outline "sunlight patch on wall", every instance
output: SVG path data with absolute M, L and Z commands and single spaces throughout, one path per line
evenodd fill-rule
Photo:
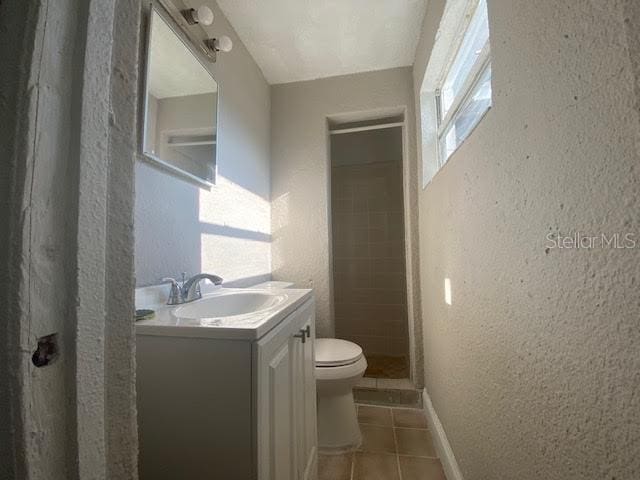
M 452 305 L 452 298 L 451 281 L 449 278 L 445 278 L 444 281 L 444 291 L 445 301 L 448 305 Z
M 274 216 L 273 221 L 274 229 L 274 233 L 281 229 L 285 227 L 289 224 L 289 199 L 290 195 L 288 192 L 279 196 L 272 201 L 272 211 Z
M 199 190 L 200 249 L 201 271 L 214 273 L 224 278 L 225 282 L 240 280 L 271 274 L 271 237 L 270 202 L 222 176 L 218 176 L 216 184 L 211 191 Z
M 199 198 L 199 221 L 203 223 L 225 226 L 267 234 L 271 233 L 270 208 L 269 201 L 218 174 L 215 186 L 209 191 L 200 189 Z
M 269 274 L 271 269 L 270 262 L 266 261 L 269 257 L 270 243 L 266 242 L 213 234 L 201 234 L 201 271 L 214 273 L 222 277 L 225 282 L 229 282 L 254 277 L 263 274 Z
M 288 226 L 290 222 L 290 193 L 288 192 L 279 196 L 272 201 L 272 223 L 273 233 L 272 256 L 272 268 L 274 272 L 284 265 L 286 256 L 282 251 L 281 242 L 277 242 L 283 232 Z

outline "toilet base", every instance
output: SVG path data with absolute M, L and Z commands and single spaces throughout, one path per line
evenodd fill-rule
M 319 395 L 317 404 L 318 426 L 318 448 L 320 454 L 339 454 L 353 451 L 360 447 L 362 440 L 360 429 L 358 424 L 356 408 L 351 387 L 340 394 L 334 392 L 332 395 Z

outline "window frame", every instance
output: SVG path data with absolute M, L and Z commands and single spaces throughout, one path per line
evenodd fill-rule
M 465 138 L 448 156 L 441 148 L 443 138 L 457 118 L 461 110 L 470 96 L 474 94 L 479 82 L 487 68 L 491 66 L 490 32 L 484 45 L 460 88 L 459 93 L 454 98 L 446 114 L 442 116 L 442 99 L 441 92 L 448 75 L 456 60 L 477 9 L 480 5 L 481 0 L 475 0 L 470 4 L 469 13 L 460 27 L 460 32 L 455 47 L 451 52 L 434 93 L 436 120 L 436 131 L 437 167 L 436 172 L 441 168 L 469 136 L 477 126 L 487 112 L 492 108 L 493 98 L 491 103 L 479 117 Z

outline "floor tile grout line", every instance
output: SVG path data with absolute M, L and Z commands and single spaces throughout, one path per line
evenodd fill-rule
M 411 427 L 404 427 L 396 426 L 395 410 L 420 410 L 419 408 L 415 408 L 403 406 L 399 406 L 368 404 L 356 404 L 356 414 L 359 414 L 361 406 L 378 408 L 388 410 L 391 417 L 391 425 L 387 425 L 357 421 L 359 425 L 364 425 L 385 428 L 391 428 L 394 442 L 394 452 L 377 452 L 353 451 L 351 454 L 350 474 L 349 479 L 354 480 L 355 474 L 355 468 L 356 458 L 358 454 L 385 455 L 395 455 L 398 480 L 403 480 L 400 457 L 409 458 L 425 459 L 439 461 L 438 457 L 427 456 L 411 454 L 400 454 L 398 444 L 397 434 L 396 429 L 425 431 L 430 435 L 429 428 Z
M 372 403 L 369 404 L 365 403 L 358 403 L 355 405 L 359 408 L 364 406 L 369 407 L 388 410 L 393 410 L 394 407 L 385 405 L 381 405 Z M 406 408 L 409 409 L 409 407 Z
M 417 458 L 421 459 L 425 459 L 440 460 L 439 457 L 424 456 L 416 455 L 398 454 L 399 457 Z
M 354 450 L 351 455 L 351 461 L 350 476 L 350 480 L 353 480 L 355 467 L 356 456 L 356 452 Z
M 395 428 L 392 428 L 393 432 L 394 442 L 395 448 L 395 452 L 396 466 L 399 480 L 402 480 L 402 476 L 398 451 L 398 444 L 396 435 Z M 393 422 L 393 409 L 392 411 L 392 424 Z
M 393 433 L 396 452 L 396 462 L 399 480 L 402 480 L 402 473 L 400 464 L 400 460 L 398 444 L 396 432 L 395 423 L 394 409 L 392 407 L 391 409 L 391 417 L 393 429 Z

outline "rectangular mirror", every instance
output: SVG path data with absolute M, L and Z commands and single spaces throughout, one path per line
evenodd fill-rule
M 150 15 L 146 70 L 143 143 L 143 154 L 147 160 L 187 179 L 209 186 L 214 182 L 216 161 L 218 86 L 211 74 L 188 44 L 186 38 L 174 30 L 170 23 L 153 7 Z

